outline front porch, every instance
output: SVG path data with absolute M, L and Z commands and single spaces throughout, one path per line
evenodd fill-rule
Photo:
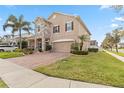
M 50 39 L 47 39 L 43 40 L 43 38 L 35 38 L 37 39 L 32 38 L 30 39 L 28 39 L 28 48 L 34 49 L 36 51 L 40 50 L 41 51 L 45 51 L 46 49 L 46 45 L 50 44 Z

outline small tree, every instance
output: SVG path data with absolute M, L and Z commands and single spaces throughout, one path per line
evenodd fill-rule
M 107 33 L 105 38 L 103 42 L 103 47 L 106 48 L 110 48 L 112 52 L 112 48 L 114 44 L 114 40 L 111 34 L 112 33 Z
M 81 35 L 80 37 L 79 35 L 80 42 L 81 40 L 80 45 L 80 51 L 82 51 L 82 48 L 84 44 L 84 42 L 89 40 L 89 36 L 87 35 Z
M 120 36 L 121 38 L 120 34 L 119 29 L 115 29 L 115 31 L 114 29 L 112 33 L 113 37 L 113 41 L 115 45 L 116 51 L 117 53 L 118 51 L 118 44 L 120 41 Z

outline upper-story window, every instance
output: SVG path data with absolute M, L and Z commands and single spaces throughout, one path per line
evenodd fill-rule
M 73 21 L 69 22 L 68 21 L 65 25 L 65 31 L 70 32 L 73 30 Z
M 60 32 L 60 26 L 54 26 L 53 29 L 53 33 L 57 33 Z
M 39 24 L 37 27 L 37 32 L 40 32 L 41 28 Z

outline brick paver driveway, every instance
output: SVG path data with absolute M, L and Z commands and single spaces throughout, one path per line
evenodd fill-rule
M 14 58 L 4 59 L 6 60 L 17 64 L 23 66 L 27 68 L 31 68 L 32 69 L 38 66 L 42 65 L 46 65 L 51 64 L 57 61 L 58 60 L 65 58 L 71 55 L 69 54 L 71 53 L 66 53 L 54 52 L 50 53 L 47 52 L 43 53 L 37 53 L 29 55 L 28 55 L 21 57 Z

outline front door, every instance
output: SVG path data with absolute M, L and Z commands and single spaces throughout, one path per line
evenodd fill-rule
M 43 40 L 39 39 L 37 41 L 37 48 L 40 49 L 42 48 L 42 41 Z

